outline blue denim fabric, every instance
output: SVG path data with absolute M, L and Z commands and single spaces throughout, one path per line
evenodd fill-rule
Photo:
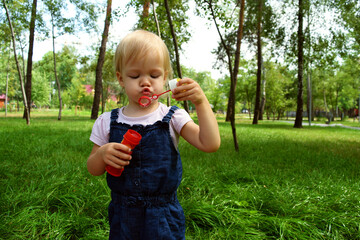
M 185 239 L 185 218 L 182 208 L 177 199 L 176 191 L 181 181 L 182 173 L 182 165 L 180 155 L 177 149 L 175 148 L 170 136 L 169 123 L 172 116 L 177 107 L 173 106 L 168 113 L 162 120 L 148 126 L 136 125 L 131 126 L 123 123 L 117 123 L 118 113 L 119 109 L 115 109 L 111 112 L 110 135 L 110 142 L 121 142 L 124 134 L 129 129 L 133 129 L 142 135 L 141 143 L 133 149 L 130 165 L 126 166 L 120 177 L 115 177 L 107 173 L 107 182 L 111 192 L 112 201 L 109 206 L 110 239 L 127 239 L 131 240 L 144 239 Z

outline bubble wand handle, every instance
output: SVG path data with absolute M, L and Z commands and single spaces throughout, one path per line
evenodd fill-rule
M 151 95 L 153 96 L 151 97 L 145 96 L 141 96 L 138 101 L 139 105 L 143 107 L 148 107 L 151 103 L 153 100 L 157 100 L 159 97 L 159 96 L 164 94 L 172 90 L 168 90 L 162 93 L 158 94 Z
M 127 146 L 132 149 L 134 149 L 139 143 L 142 137 L 139 133 L 133 130 L 129 129 L 125 134 L 121 143 Z M 107 172 L 111 175 L 115 177 L 120 177 L 124 169 L 124 167 L 120 169 L 118 169 L 109 165 L 108 164 L 105 168 Z M 130 155 L 132 153 L 131 151 Z

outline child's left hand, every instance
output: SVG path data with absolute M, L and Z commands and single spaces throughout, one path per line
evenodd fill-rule
M 172 90 L 172 98 L 178 101 L 184 101 L 188 100 L 192 102 L 195 106 L 199 105 L 204 102 L 207 102 L 207 99 L 203 91 L 198 83 L 192 79 L 188 78 L 183 78 L 177 82 L 177 87 Z
M 220 146 L 220 138 L 218 126 L 216 118 L 207 99 L 205 94 L 197 82 L 189 78 L 184 78 L 177 82 L 177 87 L 172 90 L 173 93 L 172 98 L 178 101 L 183 101 L 188 100 L 192 102 L 195 106 L 196 111 L 199 125 L 192 121 L 186 123 L 181 130 L 180 135 L 188 142 L 200 150 L 206 152 L 213 152 L 217 151 Z

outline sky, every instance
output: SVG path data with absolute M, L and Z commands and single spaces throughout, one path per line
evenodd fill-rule
M 190 5 L 189 16 L 189 26 L 188 30 L 191 35 L 190 41 L 187 44 L 183 45 L 184 52 L 180 55 L 180 61 L 182 65 L 193 68 L 197 71 L 210 71 L 212 78 L 217 79 L 223 76 L 222 75 L 219 70 L 213 69 L 216 57 L 211 52 L 217 45 L 219 40 L 219 36 L 213 23 L 194 15 L 193 12 L 193 7 L 195 6 Z M 100 46 L 101 40 L 98 36 L 90 36 L 84 33 L 82 35 L 76 36 L 65 35 L 57 38 L 55 47 L 56 51 L 61 50 L 64 45 L 75 45 L 79 53 L 88 51 L 92 45 L 97 44 Z M 125 17 L 121 18 L 119 22 L 116 22 L 110 26 L 110 30 L 109 41 L 118 42 L 128 33 L 129 33 L 136 22 L 136 14 L 131 10 Z M 40 60 L 45 53 L 52 50 L 52 39 L 48 39 L 44 41 L 35 40 L 33 60 L 36 61 Z M 104 16 L 99 16 L 99 27 L 101 33 L 104 27 Z M 116 5 L 112 7 L 115 9 Z

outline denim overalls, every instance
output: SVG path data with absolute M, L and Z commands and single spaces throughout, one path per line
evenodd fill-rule
M 118 113 L 119 109 L 115 109 L 111 112 L 110 135 L 109 142 L 121 142 L 125 133 L 128 129 L 132 129 L 140 133 L 142 137 L 140 144 L 133 149 L 130 165 L 126 166 L 120 177 L 114 177 L 107 173 L 107 182 L 111 192 L 112 201 L 109 206 L 110 239 L 127 239 L 131 240 L 146 239 L 150 240 L 171 239 L 185 239 L 185 217 L 181 206 L 178 201 L 176 191 L 181 181 L 182 173 L 182 165 L 180 155 L 178 151 L 174 146 L 170 136 L 169 123 L 172 116 L 177 107 L 173 106 L 162 120 L 148 126 L 136 125 L 131 126 L 124 123 L 117 123 Z

